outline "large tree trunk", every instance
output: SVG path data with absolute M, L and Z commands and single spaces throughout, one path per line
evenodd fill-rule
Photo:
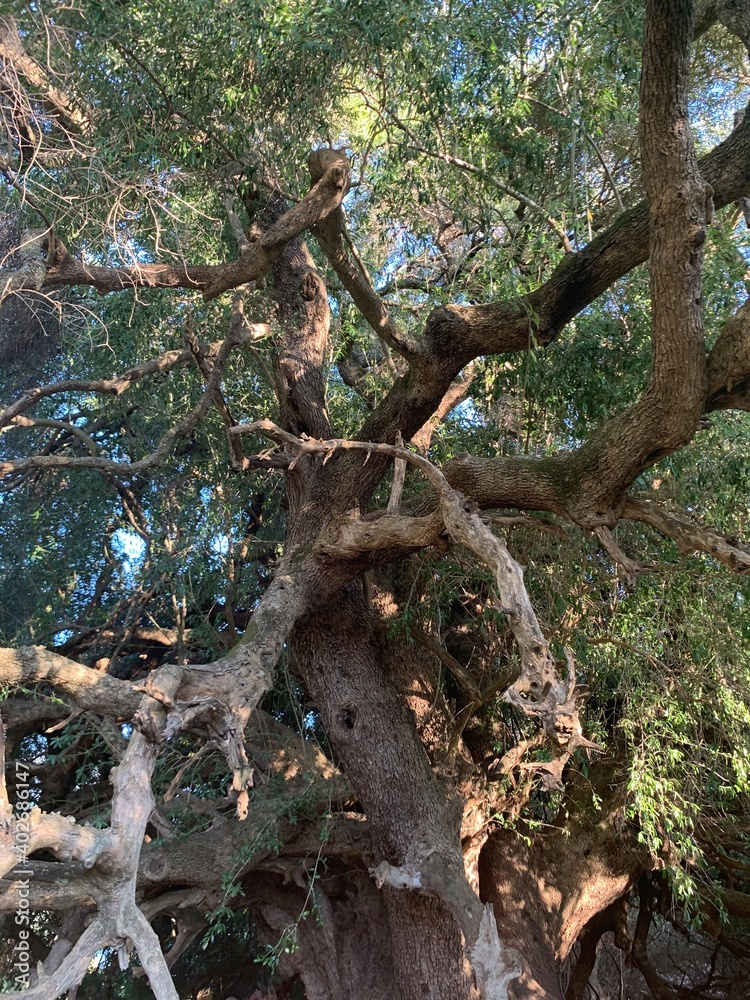
M 419 736 L 429 721 L 411 706 L 431 702 L 433 712 L 442 709 L 419 653 L 400 640 L 386 639 L 358 586 L 353 584 L 335 605 L 314 617 L 294 640 L 297 669 L 321 714 L 337 765 L 347 776 L 370 826 L 372 856 L 363 859 L 371 868 L 384 859 L 401 866 L 430 846 L 449 864 L 460 864 L 462 815 L 470 816 L 472 786 L 481 800 L 483 776 L 476 768 L 468 779 L 466 758 L 450 771 L 450 781 L 435 776 L 436 747 L 431 761 Z M 574 816 L 529 840 L 518 832 L 493 826 L 485 812 L 479 851 L 464 843 L 466 877 L 478 886 L 481 900 L 493 903 L 501 940 L 520 951 L 524 961 L 523 975 L 512 985 L 510 995 L 518 1000 L 564 1000 L 566 983 L 560 976 L 571 964 L 571 950 L 596 924 L 597 917 L 626 897 L 647 863 L 627 836 L 623 821 L 623 793 L 616 759 L 606 758 L 591 766 L 587 777 L 573 773 L 561 816 Z M 300 924 L 299 949 L 286 960 L 286 972 L 301 975 L 308 998 L 375 1000 L 389 996 L 413 1000 L 480 1000 L 458 923 L 445 901 L 421 892 L 377 888 L 366 870 L 333 865 L 315 888 L 316 917 Z M 269 926 L 269 940 L 297 917 L 305 905 L 305 892 L 275 886 L 258 909 Z M 463 772 L 462 797 L 455 792 L 457 770 Z M 592 955 L 605 925 L 589 938 Z M 581 972 L 589 957 L 581 950 Z
M 618 762 L 609 758 L 591 766 L 588 778 L 572 773 L 564 807 L 575 819 L 528 842 L 517 832 L 492 828 L 486 808 L 482 824 L 470 818 L 473 800 L 481 800 L 484 777 L 466 753 L 439 777 L 444 746 L 430 744 L 430 715 L 445 712 L 427 656 L 402 639 L 386 638 L 381 622 L 357 583 L 349 586 L 332 605 L 298 630 L 294 640 L 296 667 L 314 704 L 318 707 L 337 763 L 349 780 L 371 827 L 372 867 L 384 859 L 397 867 L 433 851 L 447 870 L 452 865 L 478 887 L 481 900 L 493 903 L 501 940 L 517 949 L 524 958 L 523 976 L 512 987 L 512 996 L 537 1000 L 562 1000 L 561 971 L 575 944 L 596 916 L 626 895 L 643 870 L 642 860 L 631 843 L 624 849 L 622 783 L 617 780 Z M 327 894 L 338 972 L 340 996 L 378 999 L 381 990 L 405 1000 L 479 998 L 458 923 L 445 901 L 418 891 L 379 890 L 359 871 L 336 882 L 336 890 Z M 307 969 L 300 953 L 298 968 L 311 996 L 318 997 L 315 968 Z M 373 966 L 374 941 L 388 952 Z M 477 843 L 465 841 L 462 859 L 461 836 L 468 830 L 474 831 Z M 386 611 L 388 596 L 378 593 L 374 604 Z M 594 792 L 602 804 L 594 809 Z
M 464 874 L 459 839 L 462 804 L 449 785 L 436 778 L 407 707 L 390 681 L 373 615 L 356 583 L 344 592 L 333 607 L 315 617 L 295 637 L 294 648 L 299 674 L 319 710 L 338 765 L 346 773 L 372 827 L 373 865 L 385 860 L 398 867 L 433 851 L 458 878 Z M 416 892 L 395 890 L 387 887 L 382 890 L 393 967 L 395 994 L 405 1000 L 477 1000 L 471 970 L 467 967 L 458 923 L 444 901 Z
M 481 800 L 482 774 L 463 746 L 457 748 L 448 767 L 444 767 L 446 747 L 431 743 L 418 690 L 443 714 L 440 733 L 450 733 L 452 720 L 425 659 L 385 638 L 382 619 L 390 614 L 388 593 L 378 593 L 373 608 L 368 588 L 356 579 L 294 630 L 290 642 L 296 672 L 318 711 L 337 764 L 349 781 L 370 828 L 371 857 L 365 859 L 370 868 L 430 871 L 430 886 L 399 888 L 364 883 L 362 871 L 341 880 L 346 889 L 338 895 L 318 886 L 319 920 L 313 928 L 308 920 L 300 924 L 297 953 L 286 959 L 287 972 L 300 974 L 309 997 L 378 999 L 382 994 L 406 1000 L 479 1000 L 482 995 L 470 957 L 483 907 L 478 896 L 495 906 L 501 944 L 512 944 L 527 963 L 517 996 L 560 998 L 557 970 L 566 949 L 553 938 L 563 932 L 544 919 L 554 875 L 520 856 L 520 841 L 498 839 L 486 848 L 481 868 L 478 862 L 490 825 L 473 803 Z M 279 316 L 284 328 L 284 345 L 274 367 L 282 421 L 287 431 L 321 437 L 331 434 L 319 375 L 325 356 L 329 320 L 325 288 L 301 239 L 288 245 L 274 267 Z M 361 479 L 352 463 L 339 463 L 337 483 L 316 454 L 303 456 L 287 474 L 289 510 L 287 553 L 305 552 L 329 519 L 350 509 Z M 305 905 L 287 890 L 260 903 L 257 911 L 270 939 L 283 932 Z M 597 910 L 592 897 L 586 915 L 563 933 L 569 950 L 579 930 Z M 530 919 L 527 927 L 523 910 L 509 906 L 510 899 L 523 900 Z M 508 994 L 502 984 L 486 1000 L 500 1000 Z M 374 948 L 383 958 L 373 963 Z

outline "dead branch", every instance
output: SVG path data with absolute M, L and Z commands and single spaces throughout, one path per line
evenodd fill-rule
M 135 945 L 156 997 L 162 1000 L 178 1000 L 156 936 L 134 903 L 135 884 L 146 825 L 153 809 L 151 778 L 158 751 L 158 741 L 135 731 L 131 736 L 121 764 L 112 770 L 113 795 L 110 827 L 102 830 L 76 824 L 71 818 L 52 813 L 42 813 L 37 806 L 24 813 L 5 817 L 1 870 L 3 875 L 19 861 L 17 850 L 7 851 L 9 843 L 24 842 L 24 858 L 44 847 L 62 860 L 78 860 L 95 875 L 90 882 L 90 891 L 97 905 L 97 915 L 89 928 L 85 930 L 54 973 L 20 995 L 52 1000 L 82 980 L 94 955 L 105 945 L 119 947 L 126 955 L 130 941 Z M 150 717 L 152 730 L 164 724 L 165 714 L 157 703 L 141 699 L 143 717 Z M 22 833 L 29 839 L 19 840 Z
M 477 707 L 482 704 L 482 694 L 476 682 L 468 670 L 449 653 L 435 637 L 414 626 L 409 626 L 409 635 L 431 652 L 442 662 L 456 679 L 471 703 Z
M 51 1000 L 80 981 L 94 952 L 107 945 L 120 948 L 122 962 L 132 941 L 157 998 L 178 1000 L 156 936 L 133 901 L 145 829 L 154 807 L 150 778 L 161 743 L 201 717 L 209 735 L 222 749 L 231 767 L 239 817 L 247 815 L 249 782 L 252 774 L 242 738 L 249 714 L 273 681 L 273 670 L 287 636 L 308 605 L 301 582 L 279 571 L 257 607 L 247 636 L 222 660 L 208 666 L 177 667 L 172 665 L 158 669 L 141 688 L 107 677 L 44 650 L 0 650 L 0 676 L 5 684 L 49 683 L 86 703 L 112 711 L 111 707 L 98 704 L 109 695 L 132 713 L 136 692 L 143 693 L 133 720 L 135 728 L 120 764 L 112 771 L 113 793 L 110 828 L 102 830 L 76 824 L 71 818 L 33 808 L 25 817 L 13 817 L 6 796 L 0 842 L 0 875 L 10 871 L 18 862 L 16 827 L 23 822 L 28 855 L 44 847 L 62 860 L 78 861 L 98 874 L 88 887 L 97 905 L 97 917 L 52 976 L 26 995 Z
M 390 515 L 398 515 L 405 482 L 406 468 L 406 462 L 402 459 L 396 459 L 394 463 L 394 473 L 390 496 L 387 507 L 386 513 Z M 400 431 L 397 431 L 395 442 L 397 446 L 403 447 L 404 443 L 403 438 Z

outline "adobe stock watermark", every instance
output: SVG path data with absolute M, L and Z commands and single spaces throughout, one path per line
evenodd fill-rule
M 15 842 L 14 847 L 18 860 L 15 874 L 18 893 L 18 906 L 15 913 L 15 923 L 18 929 L 18 941 L 13 950 L 13 965 L 17 989 L 28 989 L 30 985 L 31 958 L 30 953 L 30 908 L 29 904 L 31 871 L 28 867 L 28 860 L 30 833 L 29 815 L 34 805 L 29 778 L 28 764 L 18 759 L 15 763 L 16 774 Z

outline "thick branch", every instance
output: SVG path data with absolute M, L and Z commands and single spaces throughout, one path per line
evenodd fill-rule
M 137 287 L 170 287 L 191 288 L 201 292 L 205 300 L 213 299 L 225 291 L 263 278 L 286 245 L 338 207 L 346 192 L 349 180 L 349 165 L 344 154 L 331 149 L 332 154 L 318 180 L 304 198 L 278 219 L 250 249 L 235 260 L 219 265 L 192 266 L 188 265 L 152 264 L 115 267 L 91 265 L 73 258 L 64 247 L 58 244 L 55 259 L 47 274 L 43 287 L 54 287 L 64 285 L 85 285 L 94 287 L 102 294 Z
M 547 344 L 556 338 L 565 325 L 621 276 L 649 257 L 649 215 L 646 201 L 620 216 L 610 228 L 578 253 L 568 255 L 541 288 L 519 299 L 476 306 L 448 306 L 433 311 L 426 324 L 424 350 L 411 361 L 410 367 L 365 421 L 356 436 L 363 441 L 393 441 L 398 429 L 407 441 L 428 421 L 462 368 L 478 355 L 526 350 L 532 342 Z M 586 499 L 584 485 L 598 482 L 604 456 L 597 457 L 589 474 L 584 476 L 571 460 L 575 452 L 540 461 L 520 458 L 482 459 L 465 456 L 446 466 L 446 474 L 455 487 L 485 507 L 509 506 L 560 513 L 587 527 L 616 523 L 619 511 Z M 750 192 L 750 114 L 746 115 L 731 135 L 698 163 L 702 174 L 714 190 L 714 205 L 719 208 Z M 330 506 L 340 511 L 366 503 L 384 474 L 385 461 L 376 457 L 364 468 L 344 453 L 321 472 L 315 494 L 326 497 Z
M 448 306 L 435 310 L 428 319 L 426 335 L 435 352 L 446 355 L 451 348 L 455 354 L 456 372 L 475 356 L 528 349 L 533 334 L 536 343 L 546 345 L 556 338 L 564 326 L 619 278 L 649 257 L 649 205 L 643 201 L 617 218 L 611 227 L 577 253 L 567 255 L 546 282 L 533 292 L 517 300 L 472 306 Z M 750 115 L 746 114 L 728 138 L 700 160 L 698 166 L 704 180 L 713 190 L 713 205 L 718 210 L 750 192 Z
M 504 493 L 493 502 L 556 511 L 562 507 L 573 520 L 585 527 L 611 526 L 616 520 L 627 488 L 645 468 L 692 440 L 705 404 L 707 385 L 701 294 L 702 247 L 711 210 L 711 190 L 700 176 L 689 130 L 687 88 L 692 10 L 690 0 L 676 2 L 650 11 L 644 49 L 641 100 L 641 133 L 644 179 L 649 197 L 653 366 L 649 385 L 638 403 L 609 421 L 576 451 L 540 461 L 501 460 L 493 467 L 493 460 L 459 460 L 451 470 L 482 480 L 480 487 L 487 496 L 490 479 L 483 471 L 492 469 L 492 482 Z
M 313 231 L 323 252 L 364 318 L 379 337 L 400 354 L 408 358 L 417 354 L 421 348 L 420 342 L 411 337 L 401 330 L 373 285 L 369 275 L 360 261 L 353 262 L 346 245 L 344 210 L 340 207 L 314 227 Z
M 542 459 L 519 457 L 488 458 L 463 454 L 447 463 L 445 473 L 451 485 L 477 502 L 482 509 L 508 506 L 548 511 L 566 516 L 572 520 L 594 529 L 603 524 L 613 526 L 619 516 L 627 516 L 602 491 L 613 492 L 610 464 L 620 460 L 620 436 L 643 417 L 648 401 L 647 397 L 630 411 L 612 421 L 581 448 Z M 707 379 L 702 407 L 703 413 L 726 408 L 750 409 L 750 303 L 745 303 L 725 324 L 707 359 Z M 668 361 L 660 378 L 665 396 L 661 412 L 668 414 L 672 399 L 671 386 L 680 383 L 681 375 L 673 375 Z M 653 447 L 644 460 L 651 464 L 661 457 L 660 449 Z M 615 486 L 628 476 L 618 469 Z M 710 551 L 704 544 L 715 544 L 713 538 L 695 547 Z M 651 447 L 644 434 L 644 447 Z M 731 561 L 726 564 L 736 568 Z
M 0 648 L 0 685 L 5 688 L 27 687 L 35 685 L 50 686 L 82 709 L 123 719 L 130 719 L 138 707 L 140 697 L 128 683 L 97 671 L 40 647 L 22 647 L 17 649 Z
M 242 737 L 248 716 L 273 681 L 273 670 L 289 632 L 308 607 L 309 576 L 290 577 L 279 571 L 275 577 L 256 610 L 245 638 L 225 659 L 207 667 L 164 667 L 151 676 L 145 688 L 122 763 L 111 772 L 114 789 L 109 830 L 77 826 L 70 819 L 33 809 L 27 821 L 29 853 L 46 847 L 64 859 L 77 859 L 100 874 L 90 887 L 99 908 L 97 942 L 103 936 L 108 944 L 133 940 L 157 998 L 178 1000 L 155 934 L 132 902 L 145 829 L 154 806 L 150 780 L 160 743 L 197 717 L 204 717 L 210 736 L 223 748 L 234 774 L 240 816 L 247 815 L 247 784 L 251 775 Z M 128 692 L 128 709 L 135 689 L 42 650 L 15 652 L 3 651 L 4 681 L 16 684 L 32 680 L 55 684 L 75 697 L 82 691 L 90 704 L 92 687 L 100 698 L 103 691 L 118 696 Z M 18 862 L 14 833 L 16 820 L 5 816 L 1 870 L 9 870 Z M 83 973 L 78 958 L 81 947 L 76 945 L 57 973 L 67 970 L 76 985 Z M 51 1000 L 61 992 L 55 981 L 38 996 Z
M 713 210 L 712 190 L 700 176 L 688 122 L 688 79 L 693 17 L 693 0 L 674 0 L 647 6 L 640 102 L 641 145 L 644 181 L 649 200 L 650 232 L 650 280 L 653 367 L 650 382 L 641 400 L 622 415 L 612 420 L 579 451 L 579 463 L 588 468 L 593 461 L 608 478 L 609 502 L 618 497 L 644 468 L 688 442 L 694 433 L 706 399 L 706 366 L 701 294 L 702 248 Z
M 626 498 L 622 517 L 647 524 L 673 539 L 682 553 L 700 551 L 708 553 L 734 571 L 743 574 L 750 573 L 750 547 L 736 537 L 725 535 L 712 527 L 678 518 L 666 512 L 662 506 L 654 502 L 631 498 Z

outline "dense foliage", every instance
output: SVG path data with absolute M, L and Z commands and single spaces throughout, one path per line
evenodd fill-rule
M 55 243 L 88 265 L 216 264 L 236 258 L 273 190 L 294 205 L 310 188 L 307 157 L 313 147 L 345 148 L 353 168 L 344 207 L 352 246 L 401 330 L 418 338 L 436 306 L 516 299 L 543 284 L 567 255 L 581 250 L 642 198 L 638 145 L 638 97 L 643 15 L 640 4 L 618 2 L 348 2 L 344 0 L 153 0 L 20 3 L 5 1 L 24 49 L 65 97 L 65 108 L 3 53 L 0 215 L 8 269 L 31 230 L 53 230 Z M 73 387 L 39 399 L 28 420 L 2 428 L 0 464 L 34 456 L 107 458 L 123 469 L 9 465 L 0 496 L 0 645 L 40 645 L 122 680 L 141 682 L 163 663 L 211 664 L 240 641 L 283 553 L 288 514 L 284 468 L 239 468 L 220 408 L 214 406 L 154 464 L 133 475 L 127 466 L 145 458 L 203 397 L 207 375 L 192 360 L 138 380 L 118 396 L 74 385 L 110 378 L 170 351 L 221 341 L 240 307 L 248 323 L 269 324 L 263 336 L 232 353 L 222 377 L 221 395 L 235 423 L 280 419 L 275 373 L 284 340 L 271 276 L 206 302 L 189 287 L 131 287 L 109 295 L 84 285 L 19 291 L 0 310 L 0 396 L 5 404 L 32 386 L 71 380 Z M 746 919 L 750 913 L 750 578 L 636 520 L 622 520 L 613 532 L 627 565 L 593 532 L 547 512 L 503 510 L 497 527 L 524 568 L 531 602 L 561 664 L 568 648 L 590 693 L 581 714 L 585 732 L 619 768 L 616 780 L 625 791 L 621 822 L 673 923 L 724 943 L 737 963 L 749 954 Z M 651 365 L 648 265 L 639 265 L 613 283 L 552 339 L 537 343 L 531 314 L 527 350 L 478 356 L 465 370 L 466 389 L 433 432 L 426 455 L 440 468 L 458 455 L 547 457 L 576 448 L 644 392 Z M 211 915 L 175 969 L 180 996 L 217 996 L 238 988 L 226 970 L 236 964 L 254 987 L 274 982 L 282 955 L 294 946 L 293 928 L 270 940 L 257 929 L 246 874 L 262 854 L 268 866 L 291 828 L 310 822 L 321 846 L 301 920 L 313 920 L 331 810 L 321 783 L 285 792 L 283 774 L 268 762 L 249 804 L 259 827 L 211 898 Z M 435 636 L 485 690 L 517 659 L 506 618 L 493 602 L 491 574 L 457 547 L 424 549 L 372 574 L 372 586 L 394 595 L 387 635 L 416 650 L 421 633 Z M 644 469 L 628 494 L 736 539 L 750 534 L 750 422 L 741 408 L 709 413 L 688 445 Z M 113 748 L 98 716 L 82 713 L 65 727 L 47 686 L 4 691 L 11 700 L 51 706 L 49 714 L 10 731 L 11 754 L 30 762 L 43 807 L 99 825 L 108 823 Z M 306 243 L 326 284 L 332 319 L 324 369 L 327 408 L 336 437 L 353 438 L 403 374 L 406 366 L 357 309 L 313 237 Z M 160 814 L 149 836 L 183 840 L 211 825 L 231 777 L 219 750 L 183 734 L 164 749 L 153 778 Z M 716 23 L 694 43 L 690 100 L 699 156 L 729 134 L 749 95 L 743 42 Z M 704 248 L 703 289 L 708 347 L 747 296 L 747 209 L 736 201 L 717 211 Z M 491 821 L 528 837 L 569 821 L 565 795 L 531 769 L 506 777 Z M 521 740 L 529 740 L 528 762 L 549 759 L 536 723 L 502 701 L 498 692 L 469 721 L 465 735 L 497 760 Z M 263 708 L 338 762 L 287 649 Z M 118 971 L 114 952 L 105 952 L 81 995 L 143 996 L 144 983 Z M 467 704 L 462 687 L 436 658 L 435 698 L 456 716 Z M 37 958 L 43 959 L 61 919 L 50 910 L 36 917 Z M 409 469 L 403 508 L 424 513 L 424 478 Z M 369 498 L 370 513 L 388 504 L 390 473 Z M 263 453 L 269 442 L 257 435 L 241 438 L 245 457 Z M 730 996 L 703 967 L 705 997 Z M 584 775 L 600 755 L 579 749 L 574 767 Z M 173 924 L 153 925 L 167 942 Z

